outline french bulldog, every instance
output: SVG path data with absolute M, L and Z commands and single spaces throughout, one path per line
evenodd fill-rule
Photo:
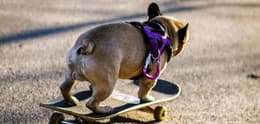
M 92 96 L 86 101 L 86 107 L 97 113 L 106 113 L 110 112 L 114 109 L 109 106 L 101 106 L 100 103 L 110 96 L 115 86 L 115 84 L 118 78 L 123 79 L 130 79 L 139 76 L 138 81 L 139 81 L 139 87 L 138 96 L 141 101 L 151 101 L 155 98 L 149 94 L 151 90 L 156 83 L 158 78 L 154 79 L 149 79 L 142 75 L 144 65 L 150 46 L 144 39 L 143 33 L 136 27 L 128 23 L 123 22 L 121 23 L 106 24 L 104 25 L 98 26 L 80 35 L 73 46 L 70 50 L 67 57 L 67 70 L 64 82 L 61 84 L 60 89 L 65 101 L 69 104 L 73 105 L 77 105 L 79 102 L 76 97 L 72 96 L 71 91 L 72 87 L 76 84 L 76 81 L 86 81 L 90 82 L 93 89 Z M 161 53 L 160 62 L 161 74 L 168 62 L 167 60 L 176 56 L 182 51 L 189 37 L 189 25 L 173 17 L 162 15 L 160 11 L 159 6 L 155 3 L 151 3 L 148 8 L 148 21 L 155 21 L 159 22 L 164 26 L 170 40 L 172 55 L 170 55 L 166 52 Z M 156 73 L 153 68 L 150 73 Z

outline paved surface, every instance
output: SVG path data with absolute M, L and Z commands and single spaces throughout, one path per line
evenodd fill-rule
M 170 15 L 190 23 L 191 29 L 191 37 L 183 53 L 172 61 L 161 78 L 170 81 L 179 83 L 183 89 L 182 95 L 176 100 L 172 102 L 164 104 L 169 110 L 167 119 L 160 123 L 193 124 L 209 123 L 224 124 L 255 124 L 260 123 L 260 35 L 260 2 L 257 0 L 231 0 L 227 1 L 183 0 L 173 0 L 169 1 L 159 1 L 161 8 L 166 15 Z M 98 2 L 95 0 L 81 0 L 73 1 L 51 0 L 0 0 L 0 118 L 0 122 L 4 124 L 22 123 L 43 124 L 47 123 L 51 112 L 38 106 L 39 102 L 45 102 L 60 97 L 58 87 L 63 79 L 65 70 L 65 55 L 76 39 L 81 33 L 99 24 L 128 20 L 146 20 L 146 11 L 149 1 L 131 0 L 132 1 L 114 0 L 106 0 Z M 113 122 L 151 122 L 152 116 L 141 112 L 132 112 L 110 120 Z M 132 82 L 119 80 L 116 88 L 127 89 L 126 84 Z M 79 83 L 74 90 L 76 92 L 87 88 L 87 83 Z

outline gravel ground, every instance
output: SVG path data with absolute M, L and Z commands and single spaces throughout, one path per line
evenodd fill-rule
M 218 124 L 260 124 L 260 34 L 260 0 L 214 0 L 209 1 L 201 0 L 167 0 L 161 1 L 157 0 L 160 6 L 165 15 L 173 16 L 189 23 L 191 27 L 190 40 L 187 44 L 183 53 L 175 58 L 169 65 L 161 79 L 179 83 L 183 91 L 181 95 L 177 100 L 163 104 L 168 108 L 168 117 L 160 123 L 189 124 L 199 124 L 203 123 Z M 0 123 L 7 124 L 23 123 L 40 124 L 46 124 L 52 111 L 38 107 L 40 102 L 46 102 L 60 97 L 60 93 L 58 87 L 63 79 L 65 71 L 65 60 L 67 51 L 71 48 L 78 36 L 83 32 L 97 25 L 121 21 L 132 20 L 143 20 L 147 19 L 146 14 L 147 7 L 151 1 L 135 0 L 128 1 L 118 0 L 103 0 L 98 2 L 95 0 L 75 0 L 71 1 L 59 0 L 0 0 L 0 102 Z M 152 123 L 152 116 L 143 112 L 134 111 L 123 115 L 119 118 L 111 119 L 111 122 L 139 123 L 143 122 Z M 83 90 L 87 87 L 88 83 L 79 83 L 74 89 L 75 92 Z M 132 82 L 125 80 L 118 80 L 117 87 L 128 89 L 125 84 Z

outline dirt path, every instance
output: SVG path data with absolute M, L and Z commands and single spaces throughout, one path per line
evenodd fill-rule
M 158 2 L 165 15 L 170 15 L 190 23 L 191 29 L 191 37 L 183 53 L 172 61 L 161 78 L 170 81 L 179 83 L 182 87 L 183 91 L 181 96 L 176 100 L 172 102 L 164 104 L 169 110 L 167 119 L 160 123 L 193 124 L 209 123 L 224 124 L 255 124 L 260 123 L 260 35 L 260 2 L 257 0 L 232 0 L 226 1 L 182 0 L 168 0 Z M 120 21 L 131 20 L 146 20 L 146 11 L 149 1 L 141 1 L 105 0 L 98 2 L 95 0 L 64 1 L 60 0 L 0 0 L 0 95 L 0 122 L 4 124 L 24 123 L 39 124 L 46 124 L 51 113 L 49 110 L 43 109 L 37 105 L 41 102 L 45 102 L 60 97 L 58 87 L 64 76 L 65 68 L 65 55 L 76 39 L 80 34 L 96 25 Z M 152 116 L 141 112 L 135 111 L 111 120 L 113 122 L 151 122 Z M 87 86 L 87 83 L 81 83 L 76 86 L 74 91 L 84 90 Z M 125 84 L 132 82 L 119 80 L 117 86 L 124 89 Z

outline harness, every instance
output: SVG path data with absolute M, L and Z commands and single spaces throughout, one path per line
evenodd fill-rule
M 172 46 L 169 38 L 167 33 L 166 33 L 165 29 L 161 23 L 156 21 L 151 21 L 149 22 L 143 22 L 145 23 L 137 22 L 130 22 L 130 24 L 131 24 L 143 32 L 145 39 L 145 41 L 149 43 L 150 47 L 148 54 L 146 58 L 145 64 L 143 68 L 143 74 L 146 78 L 151 79 L 155 79 L 159 77 L 160 73 L 160 58 L 165 49 L 169 56 L 168 60 L 169 62 L 172 55 Z M 150 63 L 157 64 L 156 72 L 154 75 L 150 75 L 149 72 L 151 71 L 148 67 Z

